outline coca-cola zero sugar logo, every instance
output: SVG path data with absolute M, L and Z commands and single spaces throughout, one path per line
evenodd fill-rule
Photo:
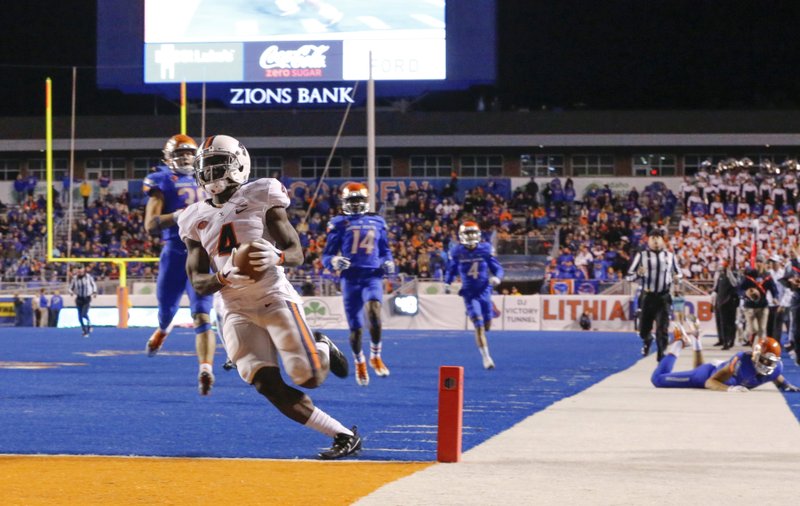
M 322 77 L 323 71 L 327 66 L 327 58 L 326 54 L 331 47 L 327 45 L 305 44 L 296 49 L 282 51 L 278 45 L 270 45 L 262 52 L 259 61 L 259 66 L 264 69 L 264 77 Z

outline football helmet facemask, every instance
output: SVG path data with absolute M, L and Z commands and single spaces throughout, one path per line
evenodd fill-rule
M 757 373 L 763 375 L 768 375 L 772 373 L 781 361 L 781 346 L 776 340 L 770 337 L 763 337 L 757 340 L 753 348 L 752 360 Z
M 460 244 L 461 244 L 471 249 L 477 247 L 481 239 L 480 227 L 474 221 L 467 221 L 459 226 L 458 236 Z
M 244 183 L 249 179 L 250 169 L 250 157 L 247 150 L 241 142 L 234 138 L 224 135 L 210 136 L 205 140 L 196 156 L 194 164 L 195 176 L 199 185 L 206 191 L 213 195 L 220 194 L 232 185 L 238 186 Z
M 369 194 L 366 186 L 360 183 L 350 183 L 343 188 L 341 197 L 342 199 L 342 207 L 343 213 L 347 215 L 362 214 L 366 213 L 369 208 L 369 204 L 368 200 Z
M 162 151 L 164 164 L 173 172 L 184 175 L 191 175 L 193 172 L 193 164 L 198 148 L 197 144 L 191 137 L 181 134 L 177 134 L 168 139 Z

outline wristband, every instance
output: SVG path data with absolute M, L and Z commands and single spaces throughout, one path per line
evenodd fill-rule
M 221 275 L 221 271 L 220 273 L 219 271 L 215 273 L 215 276 L 217 280 L 222 286 L 226 286 L 230 284 L 230 283 L 231 282 Z

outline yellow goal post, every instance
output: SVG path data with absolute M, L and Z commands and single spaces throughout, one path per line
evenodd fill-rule
M 157 263 L 160 259 L 155 257 L 108 258 L 100 257 L 55 257 L 53 244 L 54 240 L 53 170 L 52 107 L 52 86 L 51 79 L 47 77 L 45 94 L 46 136 L 46 179 L 47 185 L 46 192 L 47 214 L 47 263 L 108 263 L 115 264 L 119 271 L 119 285 L 117 289 L 117 306 L 119 314 L 118 328 L 128 328 L 128 313 L 130 306 L 130 301 L 127 283 L 127 264 L 131 262 L 146 263 Z M 69 209 L 70 214 L 73 209 Z

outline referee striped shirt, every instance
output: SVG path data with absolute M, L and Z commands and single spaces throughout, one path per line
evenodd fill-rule
M 97 292 L 97 287 L 94 279 L 90 274 L 86 273 L 86 275 L 73 277 L 70 287 L 70 291 L 79 297 L 89 297 Z
M 658 251 L 647 249 L 636 254 L 629 268 L 626 278 L 631 281 L 641 277 L 642 289 L 646 292 L 665 292 L 670 290 L 674 278 L 681 278 L 682 274 L 677 263 L 676 255 L 666 250 Z

